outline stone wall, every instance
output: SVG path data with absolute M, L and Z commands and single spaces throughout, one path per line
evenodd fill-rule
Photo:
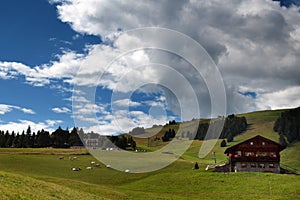
M 262 163 L 250 162 L 237 162 L 234 167 L 233 170 L 233 171 L 240 172 L 267 172 L 280 173 L 280 168 L 279 163 L 270 163 L 266 162 Z

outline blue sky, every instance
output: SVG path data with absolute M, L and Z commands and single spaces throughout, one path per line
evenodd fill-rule
M 47 63 L 51 60 L 55 59 L 56 55 L 61 53 L 65 49 L 71 49 L 79 52 L 83 50 L 84 46 L 88 43 L 93 44 L 101 42 L 100 38 L 95 36 L 79 35 L 76 31 L 72 30 L 70 26 L 60 21 L 57 17 L 56 7 L 44 0 L 38 1 L 32 0 L 24 1 L 12 0 L 10 1 L 2 1 L 0 9 L 1 22 L 1 26 L 4 27 L 1 32 L 0 43 L 1 41 L 0 58 L 1 60 L 21 62 L 28 65 L 33 66 Z
M 0 23 L 2 28 L 0 40 L 0 60 L 4 61 L 22 63 L 30 67 L 38 66 L 44 64 L 57 60 L 57 56 L 61 54 L 65 51 L 75 51 L 79 53 L 84 51 L 85 44 L 97 44 L 101 43 L 101 37 L 81 34 L 71 29 L 69 25 L 60 21 L 57 17 L 56 7 L 52 5 L 47 1 L 28 0 L 28 1 L 9 0 L 1 2 L 0 11 Z M 53 120 L 56 126 L 60 125 L 64 128 L 73 126 L 74 122 L 70 117 L 70 113 L 56 113 L 51 109 L 65 107 L 70 109 L 71 103 L 65 99 L 70 98 L 71 94 L 60 89 L 53 89 L 54 85 L 66 87 L 72 90 L 72 85 L 64 85 L 58 80 L 55 84 L 46 85 L 42 87 L 35 87 L 30 84 L 25 84 L 26 80 L 22 75 L 12 79 L 0 79 L 1 104 L 16 106 L 32 110 L 35 114 L 25 113 L 20 110 L 13 108 L 8 112 L 0 116 L 1 123 L 6 124 L 10 122 L 18 123 L 21 120 L 26 120 L 35 123 L 41 123 L 40 127 L 45 123 L 45 128 L 55 128 L 48 125 L 45 120 Z M 22 126 L 26 129 L 27 123 Z
M 14 0 L 2 0 L 0 8 L 0 122 L 0 130 L 10 130 L 21 131 L 29 125 L 36 131 L 43 128 L 52 131 L 59 126 L 65 127 L 83 126 L 86 130 L 110 134 L 128 131 L 136 126 L 150 126 L 154 124 L 163 124 L 172 119 L 187 120 L 197 117 L 209 117 L 213 115 L 211 94 L 204 76 L 198 76 L 192 65 L 178 55 L 160 50 L 135 50 L 119 57 L 122 51 L 136 45 L 144 46 L 146 38 L 136 38 L 125 34 L 127 30 L 152 26 L 175 30 L 192 38 L 202 46 L 219 69 L 226 94 L 226 114 L 248 112 L 257 110 L 286 108 L 299 106 L 300 83 L 299 78 L 300 48 L 299 1 L 263 1 L 247 0 L 240 2 L 215 0 L 213 4 L 206 2 L 180 1 L 118 2 L 112 1 L 28 0 L 24 1 Z M 194 92 L 202 115 L 195 114 L 195 109 L 191 108 Z M 165 38 L 157 36 L 157 44 L 167 42 Z M 170 49 L 174 49 L 179 41 L 168 43 Z M 194 91 L 189 91 L 185 85 L 187 79 Z M 180 81 L 175 72 L 181 74 L 186 80 Z M 175 70 L 173 74 L 165 65 Z M 157 67 L 152 63 L 163 63 Z M 184 109 L 186 116 L 181 116 Z M 133 66 L 143 66 L 138 69 Z

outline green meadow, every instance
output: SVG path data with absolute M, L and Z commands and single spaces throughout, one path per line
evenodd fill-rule
M 146 173 L 127 173 L 108 168 L 103 164 L 90 170 L 86 169 L 92 161 L 99 162 L 89 154 L 86 150 L 66 149 L 0 149 L 0 199 L 100 199 L 215 199 L 300 199 L 300 176 L 296 175 L 261 173 L 217 173 L 210 171 L 205 171 L 206 165 L 214 163 L 212 152 L 216 154 L 217 162 L 226 162 L 227 158 L 224 152 L 226 148 L 220 148 L 220 139 L 210 153 L 206 157 L 199 159 L 198 154 L 202 141 L 194 141 L 189 148 L 177 161 L 166 167 L 157 171 Z M 273 131 L 273 123 L 282 111 L 262 111 L 239 115 L 246 117 L 249 124 L 248 130 L 242 134 L 234 138 L 234 142 L 227 144 L 227 147 L 259 134 L 278 142 L 278 134 Z M 281 163 L 295 169 L 300 173 L 300 141 L 281 152 Z M 151 142 L 149 149 L 145 141 L 141 140 L 136 143 L 141 148 L 152 150 L 158 149 L 164 144 L 160 141 Z M 196 160 L 200 165 L 200 170 L 192 170 L 193 164 Z M 72 167 L 80 167 L 82 171 L 71 171 Z M 189 126 L 187 121 L 183 126 Z M 65 159 L 58 159 L 63 155 Z M 75 160 L 69 159 L 76 156 Z M 149 133 L 154 129 L 148 129 Z

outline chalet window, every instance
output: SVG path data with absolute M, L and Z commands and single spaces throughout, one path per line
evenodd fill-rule
M 266 152 L 259 152 L 258 151 L 257 156 L 262 157 L 264 157 L 268 155 L 268 153 Z
M 270 163 L 269 166 L 269 168 L 275 168 L 274 164 L 272 163 Z
M 245 156 L 250 157 L 254 156 L 254 152 L 245 152 Z
M 256 163 L 252 163 L 250 164 L 251 168 L 256 168 Z
M 264 142 L 262 142 L 263 147 L 266 143 Z
M 246 168 L 247 166 L 247 164 L 246 163 L 242 163 L 241 166 L 241 168 Z
M 250 145 L 253 145 L 255 143 L 251 142 L 250 141 Z
M 265 168 L 265 164 L 261 163 L 257 166 L 260 168 Z
M 263 152 L 262 151 L 261 156 L 265 157 L 269 154 L 267 152 Z
M 274 152 L 270 152 L 269 155 L 271 157 L 276 158 L 277 156 L 278 155 Z
M 242 153 L 241 151 L 236 151 L 235 153 L 235 157 L 241 157 Z

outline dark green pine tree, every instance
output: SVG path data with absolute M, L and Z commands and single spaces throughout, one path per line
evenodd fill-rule
M 31 129 L 30 124 L 27 129 L 26 134 L 31 135 Z
M 7 142 L 10 136 L 8 129 L 5 133 L 4 138 L 4 147 L 9 147 L 5 145 L 7 145 Z
M 127 138 L 123 135 L 119 136 L 118 137 L 118 138 L 115 144 L 116 146 L 120 148 L 125 150 L 127 145 Z
M 33 134 L 30 136 L 29 147 L 35 147 L 36 143 L 35 139 L 36 141 L 36 135 L 34 131 Z
M 58 129 L 53 132 L 51 136 L 53 140 L 53 147 L 64 148 L 69 146 L 69 140 L 70 134 L 68 130 L 63 130 L 59 125 Z
M 170 139 L 170 134 L 171 128 L 170 130 L 165 132 L 164 136 L 162 137 L 162 141 L 165 142 L 169 141 Z
M 0 131 L 0 145 L 1 149 L 3 147 L 5 147 L 5 141 L 6 143 L 5 139 L 5 136 L 4 131 Z
M 30 143 L 31 143 L 31 128 L 29 125 L 26 131 L 26 135 L 25 135 L 23 143 L 24 143 L 23 146 L 26 147 L 32 147 Z
M 17 135 L 16 135 L 14 140 L 12 146 L 16 148 L 18 147 L 19 141 L 20 136 L 18 132 Z
M 281 115 L 276 121 L 273 128 L 274 131 L 278 132 L 280 138 L 282 143 L 285 144 L 285 143 L 289 144 L 292 143 L 296 141 L 300 141 L 300 122 L 299 124 L 300 118 L 300 107 L 293 109 L 291 109 L 281 113 Z
M 9 136 L 6 142 L 5 146 L 8 147 L 12 147 L 13 146 L 13 142 L 15 138 L 15 134 L 13 130 L 12 132 Z
M 234 139 L 235 138 L 231 135 L 233 134 L 228 134 L 227 138 L 227 142 L 232 142 Z
M 74 127 L 71 132 L 70 134 L 69 141 L 70 146 L 83 146 L 83 144 L 80 138 L 78 133 L 78 129 Z
M 283 146 L 287 147 L 288 145 L 288 144 L 285 138 L 282 134 L 280 134 L 279 139 L 279 143 Z
M 226 141 L 224 140 L 226 139 L 223 139 L 220 145 L 222 147 L 226 147 L 227 145 Z
M 24 145 L 25 137 L 25 132 L 23 131 L 19 138 L 17 146 L 18 148 L 22 148 L 26 146 Z
M 37 132 L 36 141 L 37 147 L 48 147 L 52 145 L 52 144 L 49 132 L 48 131 L 44 131 L 42 128 L 42 130 Z
M 170 133 L 170 138 L 174 138 L 176 134 L 174 129 L 172 129 Z
M 80 138 L 84 138 L 84 132 L 82 128 L 81 127 L 78 131 L 78 134 Z M 77 127 L 77 129 L 78 129 L 78 128 Z

